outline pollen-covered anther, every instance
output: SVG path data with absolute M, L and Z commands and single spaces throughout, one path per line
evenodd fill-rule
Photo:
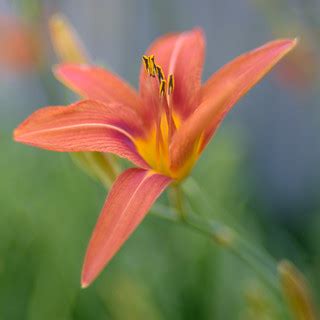
M 167 83 L 166 80 L 162 79 L 160 82 L 159 87 L 159 95 L 161 96 L 165 96 L 166 92 Z
M 175 82 L 174 79 L 174 75 L 172 74 L 171 73 L 168 77 L 168 90 L 167 88 L 168 95 L 171 95 L 173 93 L 174 89 Z
M 156 65 L 156 69 L 159 82 L 160 84 L 161 82 L 161 81 L 165 79 L 164 73 L 161 67 L 162 66 Z
M 149 75 L 153 77 L 157 76 L 156 75 L 156 68 L 155 59 L 154 55 L 150 55 L 148 58 L 149 71 Z
M 175 83 L 173 74 L 170 74 L 167 79 L 168 80 L 165 80 L 165 76 L 161 66 L 155 63 L 155 57 L 154 55 L 146 56 L 148 55 L 143 55 L 142 59 L 145 67 L 145 69 L 148 75 L 154 78 L 157 77 L 159 84 L 159 96 L 163 96 L 167 94 L 170 95 L 173 93 Z
M 149 73 L 149 60 L 148 56 L 144 55 L 143 54 L 142 58 L 145 68 L 146 72 Z

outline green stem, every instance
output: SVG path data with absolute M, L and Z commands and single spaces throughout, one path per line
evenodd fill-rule
M 238 233 L 222 223 L 215 220 L 203 218 L 195 214 L 190 210 L 186 210 L 183 191 L 180 185 L 177 184 L 172 187 L 171 201 L 175 212 L 167 209 L 166 218 L 168 217 L 172 221 L 179 221 L 188 227 L 214 240 L 219 245 L 225 248 L 231 252 L 252 268 L 260 277 L 277 295 L 281 295 L 277 272 L 277 265 L 273 258 L 266 253 L 261 249 L 256 247 L 246 240 Z M 159 213 L 158 216 L 163 217 L 164 208 L 161 209 L 162 213 Z M 160 209 L 158 205 L 156 209 Z
M 172 191 L 171 196 L 171 200 L 174 205 L 174 207 L 179 215 L 181 221 L 185 221 L 187 217 L 186 218 L 186 213 L 183 200 L 184 196 L 183 191 L 180 184 L 178 182 L 177 184 L 173 184 L 171 190 Z
M 211 238 L 219 245 L 227 249 L 251 267 L 275 292 L 279 293 L 279 288 L 276 265 L 267 258 L 260 255 L 258 250 L 251 245 L 237 233 L 230 228 L 219 222 L 210 220 L 206 221 L 202 218 L 201 219 L 194 215 L 188 214 L 183 222 L 193 229 Z M 271 264 L 273 268 L 269 268 Z

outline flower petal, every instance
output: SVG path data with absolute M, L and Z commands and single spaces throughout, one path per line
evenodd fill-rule
M 89 100 L 84 100 L 66 107 L 62 106 L 48 107 L 39 110 L 35 112 L 24 121 L 14 132 L 14 139 L 19 142 L 50 150 L 65 152 L 98 151 L 99 152 L 110 152 L 126 158 L 133 162 L 137 165 L 148 169 L 148 167 L 144 160 L 140 157 L 134 145 L 134 138 L 143 135 L 142 126 L 135 112 L 130 108 L 123 106 L 106 105 L 100 102 Z
M 210 104 L 210 101 L 214 101 L 220 90 L 229 91 L 229 95 L 230 99 L 221 105 L 215 105 L 215 115 L 209 127 L 207 128 L 203 146 L 203 148 L 213 134 L 224 117 L 237 101 L 243 96 L 258 82 L 271 70 L 274 65 L 278 62 L 297 45 L 297 39 L 282 39 L 269 42 L 264 45 L 242 55 L 227 64 L 214 74 L 211 77 L 203 86 L 201 92 L 201 102 L 205 104 Z M 224 88 L 226 83 L 227 89 Z
M 215 112 L 216 108 L 226 103 L 229 98 L 226 91 L 220 90 L 212 103 L 202 103 L 182 125 L 174 135 L 171 142 L 169 150 L 170 154 L 170 168 L 177 173 L 179 171 L 185 171 L 185 175 L 192 167 L 193 163 L 197 160 L 199 147 L 199 145 L 203 141 L 200 139 L 204 129 L 209 126 L 215 116 Z M 188 170 L 183 170 L 186 165 Z M 226 85 L 224 89 L 228 88 Z
M 87 287 L 98 275 L 140 223 L 154 202 L 172 180 L 167 177 L 153 172 L 140 169 L 129 169 L 118 177 L 109 194 L 93 233 L 87 250 L 82 273 L 82 287 Z
M 201 90 L 201 102 L 199 106 L 191 116 L 184 122 L 182 126 L 174 135 L 170 148 L 171 165 L 173 170 L 182 165 L 193 151 L 201 152 L 220 123 L 226 114 L 237 101 L 246 93 L 283 57 L 296 45 L 296 40 L 285 39 L 271 42 L 250 52 L 242 55 L 223 67 L 208 80 Z M 199 140 L 200 146 L 194 145 Z M 201 133 L 204 133 L 200 142 Z
M 174 74 L 175 82 L 175 88 L 173 94 L 173 101 L 174 111 L 184 118 L 188 116 L 193 110 L 196 103 L 197 94 L 201 84 L 201 77 L 204 60 L 205 50 L 205 40 L 204 35 L 201 29 L 197 28 L 192 30 L 181 33 L 169 34 L 158 38 L 147 50 L 146 55 L 155 55 L 155 62 L 162 67 L 165 75 Z M 141 96 L 145 104 L 149 105 L 152 100 L 159 95 L 157 86 L 150 86 L 150 78 L 147 74 L 142 64 L 140 74 L 140 88 Z
M 83 64 L 63 64 L 56 67 L 54 71 L 57 78 L 63 83 L 71 89 L 82 96 L 89 99 L 96 100 L 109 104 L 110 103 L 114 103 L 126 105 L 132 107 L 136 112 L 141 112 L 141 102 L 139 97 L 135 90 L 128 84 L 117 76 L 102 68 Z

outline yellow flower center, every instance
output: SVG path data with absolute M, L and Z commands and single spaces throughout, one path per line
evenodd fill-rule
M 169 150 L 171 139 L 174 133 L 181 125 L 181 117 L 173 111 L 172 100 L 172 94 L 174 90 L 175 83 L 173 74 L 169 75 L 166 80 L 161 66 L 156 64 L 154 55 L 144 56 L 142 58 L 146 71 L 149 76 L 150 86 L 151 87 L 156 85 L 159 89 L 159 96 L 155 98 L 160 100 L 158 102 L 159 107 L 157 119 L 155 122 L 146 138 L 141 138 L 134 140 L 139 153 L 143 158 L 155 171 L 179 180 L 185 177 L 191 169 L 196 159 L 196 152 L 188 159 L 184 163 L 181 168 L 174 170 L 171 169 L 170 164 L 170 159 Z

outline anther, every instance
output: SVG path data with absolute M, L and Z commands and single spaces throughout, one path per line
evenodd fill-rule
M 144 55 L 143 54 L 142 60 L 143 60 L 146 72 L 149 73 L 149 61 L 148 56 Z
M 166 80 L 162 79 L 160 82 L 159 89 L 159 94 L 160 96 L 164 96 L 166 93 L 166 84 L 167 84 Z
M 174 77 L 173 74 L 170 74 L 168 78 L 168 95 L 171 95 L 173 93 L 174 89 L 174 85 L 175 85 L 174 81 Z
M 150 76 L 155 77 L 156 73 L 156 68 L 155 59 L 154 55 L 151 55 L 148 57 L 148 61 L 149 71 Z
M 159 82 L 160 84 L 163 79 L 164 81 L 164 74 L 162 68 L 158 65 L 156 65 L 156 69 Z

